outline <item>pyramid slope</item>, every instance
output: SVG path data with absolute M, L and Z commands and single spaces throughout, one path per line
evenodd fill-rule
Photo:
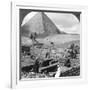
M 26 36 L 30 36 L 31 32 L 43 33 L 43 26 L 42 21 L 42 17 L 41 13 L 38 13 L 30 19 L 27 23 L 22 26 L 24 27 L 21 27 L 21 31 L 22 35 Z
M 56 26 L 46 14 L 42 13 L 43 15 L 42 16 L 43 20 L 44 30 L 50 34 L 56 34 L 60 33 L 60 31 Z
M 54 34 L 60 34 L 61 32 L 60 31 L 56 26 L 49 18 L 47 15 L 42 12 L 38 12 L 37 14 L 30 19 L 27 23 L 22 26 L 24 27 L 21 27 L 21 31 L 22 35 L 27 36 L 27 37 L 30 36 L 30 35 L 32 32 L 36 32 L 38 35 L 38 37 L 44 37 Z

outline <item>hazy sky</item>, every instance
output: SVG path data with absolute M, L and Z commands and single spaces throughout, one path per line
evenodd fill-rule
M 55 24 L 60 30 L 68 33 L 78 33 L 79 35 L 80 31 L 80 22 L 74 14 L 68 13 L 53 13 L 45 12 L 45 13 Z M 29 18 L 31 18 L 36 14 L 39 12 L 30 12 L 30 13 L 26 15 L 22 22 L 22 26 L 27 22 L 29 22 L 27 21 L 31 19 Z

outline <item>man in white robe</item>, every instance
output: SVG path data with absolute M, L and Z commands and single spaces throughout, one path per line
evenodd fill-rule
M 61 68 L 59 64 L 56 66 L 58 66 L 55 76 L 55 78 L 59 78 L 61 73 Z

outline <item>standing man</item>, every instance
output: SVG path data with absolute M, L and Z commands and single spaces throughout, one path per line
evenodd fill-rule
M 35 73 L 39 73 L 39 62 L 38 58 L 36 58 L 34 66 L 34 71 Z
M 55 78 L 59 78 L 61 74 L 61 68 L 59 64 L 57 66 L 57 70 L 55 76 Z

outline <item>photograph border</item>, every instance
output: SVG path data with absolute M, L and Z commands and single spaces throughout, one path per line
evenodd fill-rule
M 11 50 L 11 87 L 14 88 L 31 87 L 37 87 L 50 85 L 52 86 L 56 84 L 58 85 L 73 84 L 71 83 L 75 84 L 85 82 L 87 81 L 87 74 L 86 76 L 87 70 L 87 59 L 86 55 L 87 41 L 86 36 L 87 38 L 87 7 L 85 6 L 81 6 L 65 5 L 54 5 L 56 4 L 52 5 L 48 4 L 49 5 L 42 4 L 38 4 L 38 5 L 34 3 L 18 2 L 12 2 L 11 5 L 11 47 L 12 45 Z M 54 78 L 48 79 L 32 79 L 27 81 L 23 81 L 19 79 L 20 67 L 19 69 L 20 65 L 20 45 L 19 47 L 20 43 L 20 41 L 19 37 L 20 39 L 19 23 L 19 8 L 26 9 L 38 9 L 43 10 L 41 9 L 45 10 L 64 11 L 77 11 L 81 12 L 80 21 L 81 22 L 80 25 L 81 28 L 80 33 L 80 77 L 78 76 L 79 77 L 74 76 L 76 77 L 61 77 L 58 79 L 52 79 Z

